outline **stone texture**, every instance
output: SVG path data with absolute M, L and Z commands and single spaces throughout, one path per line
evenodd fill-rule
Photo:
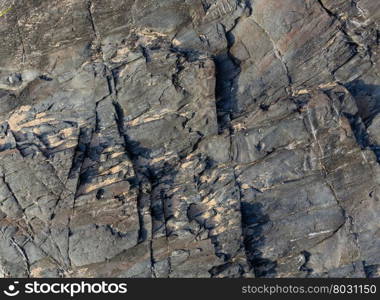
M 0 276 L 8 277 L 378 277 L 380 265 L 380 172 L 379 65 L 380 3 L 372 0 L 340 1 L 324 0 L 163 0 L 70 0 L 10 1 L 0 0 L 0 204 Z

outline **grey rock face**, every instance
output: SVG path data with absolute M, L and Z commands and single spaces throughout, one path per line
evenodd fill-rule
M 0 276 L 5 277 L 378 277 L 380 265 L 380 104 L 380 80 L 378 68 L 380 61 L 380 2 L 371 0 L 342 1 L 322 0 L 204 0 L 194 1 L 172 0 L 72 0 L 10 1 L 0 0 L 0 193 Z

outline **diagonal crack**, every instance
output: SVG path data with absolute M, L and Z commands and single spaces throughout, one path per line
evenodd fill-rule
M 10 185 L 6 180 L 5 174 L 2 175 L 4 176 L 1 176 L 3 182 L 9 192 L 12 196 L 15 201 L 15 202 L 17 206 L 22 212 L 23 215 L 26 221 L 28 219 L 26 215 L 25 214 L 24 208 L 22 206 L 16 195 Z
M 92 0 L 88 0 L 87 4 L 87 8 L 89 16 L 89 20 L 91 24 L 91 27 L 95 36 L 96 40 L 98 38 L 98 34 L 94 20 L 93 13 L 94 4 L 93 4 Z
M 9 240 L 12 245 L 19 253 L 23 259 L 27 273 L 28 277 L 30 277 L 30 264 L 29 259 L 26 252 L 24 248 L 17 243 L 13 237 L 12 236 Z
M 255 20 L 252 19 L 253 22 L 265 33 L 272 45 L 273 50 L 276 57 L 280 62 L 281 63 L 288 81 L 287 91 L 289 95 L 293 95 L 293 90 L 292 85 L 293 81 L 289 70 L 288 64 L 280 50 L 277 46 L 277 43 L 273 40 L 271 36 L 264 27 Z

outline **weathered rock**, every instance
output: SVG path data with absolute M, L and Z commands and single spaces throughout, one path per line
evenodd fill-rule
M 119 1 L 81 0 L 0 1 L 0 64 L 0 275 L 4 277 L 358 277 L 378 277 L 380 262 L 380 196 L 379 73 L 380 4 L 370 0 L 343 1 L 321 0 L 204 0 L 200 1 L 162 0 Z

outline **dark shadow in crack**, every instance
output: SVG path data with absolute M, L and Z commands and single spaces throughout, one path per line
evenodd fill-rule
M 216 70 L 216 90 L 215 88 L 216 105 L 218 121 L 219 133 L 221 133 L 226 129 L 230 129 L 231 125 L 230 123 L 233 117 L 234 113 L 238 111 L 238 104 L 237 97 L 239 76 L 241 72 L 240 61 L 231 54 L 229 50 L 235 42 L 235 38 L 231 32 L 227 32 L 226 36 L 228 44 L 228 50 L 214 57 L 214 59 Z
M 15 146 L 11 143 L 5 143 L 1 145 L 0 146 L 0 152 L 2 152 L 6 150 L 13 149 L 14 147 Z
M 140 142 L 136 140 L 132 140 L 128 134 L 128 128 L 124 126 L 124 112 L 119 103 L 114 102 L 115 109 L 117 113 L 117 122 L 120 134 L 124 137 L 125 145 L 125 149 L 132 162 L 135 174 L 135 177 L 130 180 L 131 185 L 138 189 L 138 205 L 140 225 L 140 231 L 139 242 L 145 241 L 147 237 L 147 231 L 151 230 L 153 234 L 159 231 L 165 231 L 167 238 L 172 233 L 166 224 L 170 219 L 174 217 L 174 207 L 171 193 L 171 189 L 174 185 L 176 176 L 178 172 L 177 160 L 154 162 L 153 150 L 146 147 L 142 146 Z M 143 212 L 148 206 L 152 219 L 152 229 L 145 228 Z
M 249 203 L 244 201 L 241 203 L 242 221 L 244 243 L 247 257 L 256 277 L 276 277 L 277 262 L 264 257 L 262 252 L 260 250 L 265 245 L 266 239 L 263 230 L 264 226 L 271 222 L 268 215 L 263 212 L 263 205 L 260 203 Z
M 380 112 L 380 85 L 366 84 L 362 79 L 350 82 L 344 86 L 346 87 L 354 98 L 358 108 L 358 113 L 354 115 L 345 114 L 350 123 L 358 144 L 360 145 L 362 149 L 369 149 L 373 151 L 377 158 L 378 162 L 380 162 L 380 146 L 373 141 L 371 139 L 368 133 L 368 128 L 372 123 L 374 119 Z
M 218 55 L 214 56 L 214 60 L 216 69 L 216 87 L 215 91 L 219 133 L 223 133 L 226 129 L 233 133 L 231 122 L 239 113 L 238 90 L 239 79 L 241 72 L 240 61 L 231 54 L 230 50 L 235 42 L 235 38 L 231 31 L 225 33 L 228 47 L 226 51 Z M 270 222 L 269 216 L 262 212 L 263 205 L 260 203 L 251 203 L 242 201 L 241 206 L 242 221 L 243 237 L 247 259 L 253 269 L 256 277 L 276 277 L 276 272 L 277 262 L 271 260 L 264 257 L 261 251 L 266 241 L 263 231 L 263 227 Z
M 377 278 L 380 274 L 380 265 L 367 265 L 365 261 L 363 261 L 363 266 L 366 276 L 366 278 Z
M 351 94 L 354 98 L 358 107 L 359 111 L 358 113 L 360 117 L 367 126 L 371 123 L 373 119 L 380 111 L 380 85 L 368 84 L 361 80 L 362 79 L 358 79 L 348 83 L 344 86 L 349 90 Z

